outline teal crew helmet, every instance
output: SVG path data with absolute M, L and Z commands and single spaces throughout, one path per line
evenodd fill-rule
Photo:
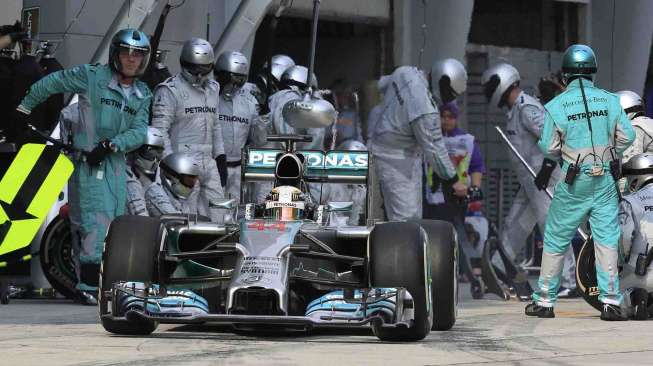
M 568 80 L 576 76 L 583 76 L 590 77 L 597 72 L 597 66 L 596 57 L 593 50 L 589 46 L 581 44 L 574 44 L 567 48 L 563 56 L 562 65 L 562 72 L 565 79 Z
M 151 54 L 151 46 L 148 38 L 146 34 L 139 30 L 131 28 L 126 28 L 117 32 L 112 39 L 109 52 L 109 64 L 112 70 L 126 76 L 132 77 L 131 75 L 124 75 L 122 72 L 122 66 L 119 60 L 119 51 L 126 50 L 131 53 L 139 53 L 143 55 L 143 59 L 136 73 L 133 77 L 137 77 L 142 76 L 146 69 L 149 63 Z

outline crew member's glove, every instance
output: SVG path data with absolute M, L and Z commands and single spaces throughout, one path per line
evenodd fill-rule
M 472 186 L 468 188 L 468 193 L 469 201 L 471 202 L 478 201 L 482 201 L 484 197 L 483 194 L 482 190 L 477 186 Z
M 429 186 L 431 193 L 433 193 L 437 192 L 440 187 L 442 183 L 441 179 L 437 176 L 438 175 L 434 173 L 433 172 L 430 186 Z
M 7 35 L 11 33 L 19 32 L 23 32 L 24 30 L 20 21 L 16 21 L 13 25 L 6 25 L 0 26 L 0 35 Z
M 269 114 L 270 112 L 270 110 L 268 102 L 266 100 L 266 102 L 259 104 L 259 108 L 258 112 L 259 116 L 263 116 Z
M 20 107 L 16 109 L 14 113 L 14 121 L 15 129 L 21 131 L 28 129 L 28 124 L 32 122 L 31 121 L 30 114 L 19 106 Z
M 97 166 L 110 154 L 117 151 L 116 146 L 109 140 L 104 140 L 99 142 L 97 146 L 90 152 L 86 154 L 86 160 L 89 165 L 93 166 Z
M 223 188 L 226 186 L 228 175 L 228 171 L 227 164 L 226 155 L 222 154 L 218 155 L 215 159 L 219 175 L 220 175 L 221 185 Z
M 28 37 L 28 33 L 23 29 L 22 25 L 18 20 L 12 25 L 6 25 L 0 27 L 0 35 L 5 35 L 9 36 L 12 42 L 16 42 L 24 39 Z
M 543 161 L 541 168 L 534 180 L 535 185 L 539 190 L 543 190 L 547 188 L 549 181 L 554 170 L 556 166 L 556 162 L 553 160 L 545 158 Z
M 14 32 L 7 34 L 10 38 L 12 42 L 17 42 L 22 40 L 28 37 L 28 33 L 23 31 L 19 31 L 21 32 Z

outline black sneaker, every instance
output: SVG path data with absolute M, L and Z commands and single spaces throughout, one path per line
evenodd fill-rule
M 631 302 L 634 309 L 633 320 L 648 320 L 649 316 L 648 307 L 648 299 L 649 295 L 646 289 L 640 288 L 634 288 L 630 295 L 631 297 Z
M 629 320 L 622 311 L 620 307 L 616 305 L 604 303 L 602 307 L 601 316 L 601 320 L 608 321 L 624 321 Z
M 470 288 L 471 294 L 473 299 L 482 299 L 484 296 L 485 290 L 485 286 L 481 278 L 479 277 L 474 277 L 470 283 Z
M 554 309 L 553 307 L 544 307 L 539 305 L 533 302 L 526 306 L 525 311 L 526 316 L 536 316 L 540 318 L 555 318 Z

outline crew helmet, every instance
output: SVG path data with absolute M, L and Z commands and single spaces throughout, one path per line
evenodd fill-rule
M 191 156 L 184 153 L 173 153 L 166 156 L 160 163 L 160 172 L 161 182 L 165 188 L 171 192 L 174 196 L 180 199 L 186 199 L 190 195 L 198 180 L 200 173 L 200 169 Z
M 644 154 L 639 154 L 632 157 L 623 165 L 622 170 L 623 175 L 627 180 L 627 187 L 631 192 L 635 192 L 639 190 L 647 184 L 653 181 L 653 154 L 643 153 Z
M 131 28 L 127 28 L 117 32 L 112 38 L 109 51 L 109 66 L 113 71 L 121 74 L 126 77 L 140 77 L 145 71 L 150 61 L 151 53 L 151 46 L 148 38 L 146 34 L 139 30 Z M 134 75 L 123 75 L 122 65 L 119 59 L 119 54 L 124 51 L 130 54 L 140 54 L 144 56 L 139 67 Z
M 367 151 L 367 148 L 365 144 L 357 140 L 349 139 L 340 143 L 337 147 L 338 150 L 355 151 Z
M 590 77 L 597 72 L 597 65 L 595 53 L 589 46 L 581 44 L 574 44 L 567 48 L 563 56 L 562 65 L 562 71 L 564 79 L 568 82 L 571 78 L 581 76 Z
M 236 51 L 226 51 L 219 55 L 218 59 L 216 61 L 214 71 L 215 76 L 221 87 L 222 94 L 231 96 L 246 83 L 249 70 L 249 63 L 245 55 Z
M 288 56 L 283 54 L 279 54 L 272 57 L 272 65 L 271 72 L 272 76 L 276 79 L 275 81 L 279 82 L 284 72 L 289 68 L 296 65 L 295 64 L 294 60 Z
M 282 74 L 281 79 L 281 84 L 287 88 L 290 86 L 296 86 L 301 88 L 305 88 L 307 79 L 308 69 L 305 67 L 296 65 L 289 68 Z M 311 87 L 317 88 L 318 84 L 315 74 L 311 75 Z
M 164 150 L 164 143 L 163 134 L 157 129 L 152 127 L 148 127 L 146 142 L 140 148 L 135 151 L 135 155 L 134 164 L 147 175 L 154 176 L 155 172 Z
M 431 80 L 431 92 L 443 103 L 447 103 L 454 100 L 458 96 L 465 92 L 468 78 L 466 70 L 463 64 L 459 61 L 452 58 L 447 58 L 433 63 L 430 74 Z
M 616 93 L 619 96 L 620 104 L 631 120 L 638 116 L 643 115 L 645 111 L 643 99 L 636 93 L 628 90 L 624 90 Z
M 481 82 L 483 86 L 485 95 L 490 105 L 494 107 L 501 108 L 506 104 L 508 95 L 513 88 L 519 85 L 520 77 L 518 70 L 512 65 L 505 63 L 498 63 L 485 71 L 482 75 Z
M 192 38 L 187 41 L 183 45 L 180 57 L 180 65 L 182 69 L 181 73 L 184 78 L 194 85 L 201 84 L 208 80 L 209 73 L 213 70 L 215 58 L 212 45 L 206 40 L 199 38 Z

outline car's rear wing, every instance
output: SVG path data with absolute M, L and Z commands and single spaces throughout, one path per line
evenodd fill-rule
M 336 183 L 367 184 L 368 178 L 369 156 L 367 151 L 351 151 L 333 150 L 325 152 L 318 150 L 304 150 L 295 152 L 296 156 L 303 156 L 304 166 L 303 178 L 309 182 Z M 274 181 L 277 155 L 287 153 L 281 149 L 257 148 L 248 148 L 243 150 L 242 163 L 242 181 Z

